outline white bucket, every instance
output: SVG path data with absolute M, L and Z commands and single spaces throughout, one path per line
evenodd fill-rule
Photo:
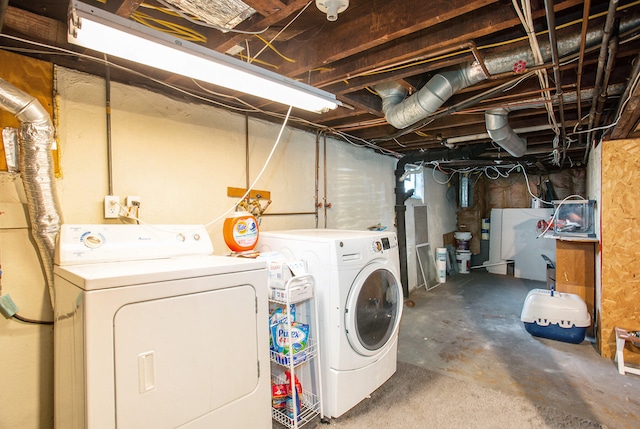
M 447 256 L 447 252 L 446 248 L 436 248 L 436 267 L 438 279 L 439 283 L 446 283 L 446 276 Z
M 471 252 L 468 250 L 456 250 L 456 260 L 458 265 L 458 269 L 460 273 L 464 274 L 468 274 L 470 272 L 470 268 Z
M 456 248 L 460 250 L 469 250 L 469 243 L 471 239 L 472 235 L 471 232 L 457 231 L 458 232 L 454 232 L 454 237 L 456 241 Z

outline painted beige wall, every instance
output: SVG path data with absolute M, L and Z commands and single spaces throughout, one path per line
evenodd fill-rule
M 148 223 L 212 223 L 208 228 L 216 254 L 228 254 L 221 230 L 225 211 L 233 206 L 234 200 L 225 196 L 227 187 L 245 187 L 245 115 L 178 101 L 144 90 L 113 83 L 111 91 L 112 115 L 113 193 L 123 200 L 126 195 L 141 196 L 141 218 Z M 108 191 L 107 144 L 105 118 L 105 84 L 102 79 L 58 67 L 56 74 L 57 131 L 60 143 L 62 176 L 56 183 L 64 223 L 104 223 L 117 221 L 103 219 L 103 199 Z M 0 379 L 4 380 L 0 394 L 0 428 L 47 429 L 53 426 L 53 331 L 51 327 L 27 325 L 0 317 Z M 327 227 L 360 229 L 382 222 L 393 231 L 393 175 L 396 159 L 331 138 L 327 138 L 327 200 L 333 204 L 327 215 Z M 11 295 L 23 315 L 50 321 L 52 317 L 51 306 L 35 248 L 28 235 L 25 201 L 19 176 L 0 173 L 0 210 L 12 215 L 0 215 L 0 247 L 3 271 L 2 282 L 3 292 Z M 314 211 L 316 135 L 287 127 L 270 163 L 255 188 L 270 191 L 273 202 L 268 213 L 307 212 Z M 250 178 L 253 182 L 266 160 L 280 129 L 278 125 L 252 119 L 249 123 Z M 315 228 L 315 217 L 311 215 L 265 217 L 260 229 Z M 320 198 L 322 199 L 324 178 L 320 177 Z

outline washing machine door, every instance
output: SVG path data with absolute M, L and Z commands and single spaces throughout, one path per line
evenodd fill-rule
M 364 356 L 372 356 L 380 352 L 397 332 L 402 312 L 402 292 L 401 283 L 388 261 L 375 261 L 365 266 L 354 281 L 346 301 L 345 314 L 345 323 L 347 338 L 352 348 L 358 353 Z

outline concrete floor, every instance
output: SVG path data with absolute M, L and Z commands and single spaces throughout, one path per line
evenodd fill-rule
M 615 362 L 600 356 L 590 338 L 578 345 L 530 336 L 520 321 L 520 314 L 525 297 L 530 289 L 547 287 L 545 283 L 472 270 L 472 274 L 460 274 L 447 278 L 447 282 L 428 291 L 419 287 L 408 298 L 416 304 L 413 308 L 405 305 L 399 337 L 399 360 L 458 379 L 524 398 L 536 404 L 553 408 L 617 429 L 640 428 L 640 376 L 618 374 Z

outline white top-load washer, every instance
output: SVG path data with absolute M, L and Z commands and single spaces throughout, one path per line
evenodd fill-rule
M 59 235 L 54 268 L 55 315 L 54 340 L 55 427 L 59 429 L 190 428 L 271 428 L 267 277 L 265 264 L 261 261 L 212 255 L 213 249 L 206 230 L 197 226 L 91 225 L 63 225 Z
M 261 232 L 257 249 L 262 252 L 278 252 L 288 259 L 301 259 L 306 261 L 308 271 L 315 279 L 319 326 L 320 355 L 323 415 L 327 417 L 338 417 L 359 403 L 387 380 L 395 373 L 397 364 L 397 340 L 403 300 L 401 283 L 399 279 L 399 261 L 396 234 L 391 232 L 312 229 L 269 232 Z

